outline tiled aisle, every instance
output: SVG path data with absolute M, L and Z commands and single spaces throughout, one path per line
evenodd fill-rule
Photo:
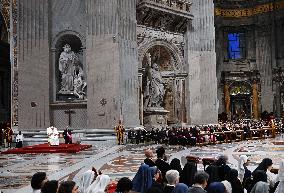
M 58 179 L 62 180 L 71 179 L 77 181 L 80 174 L 94 166 L 99 169 L 104 173 L 109 175 L 114 179 L 126 176 L 133 177 L 139 166 L 143 161 L 144 157 L 143 151 L 147 148 L 157 149 L 157 145 L 149 144 L 137 145 L 117 146 L 114 141 L 85 142 L 94 146 L 86 151 L 80 152 L 76 154 L 66 154 L 14 155 L 0 155 L 0 189 L 6 193 L 17 193 L 15 192 L 27 193 L 31 191 L 29 185 L 31 176 L 38 171 L 47 171 L 49 179 Z M 173 158 L 180 158 L 187 155 L 192 155 L 202 157 L 214 157 L 223 152 L 229 156 L 229 162 L 232 167 L 236 167 L 238 157 L 242 154 L 248 155 L 251 162 L 250 166 L 252 170 L 264 157 L 268 157 L 272 159 L 276 168 L 281 159 L 284 159 L 284 145 L 274 144 L 276 142 L 284 141 L 283 137 L 280 136 L 275 139 L 270 139 L 259 141 L 251 141 L 230 143 L 199 147 L 191 147 L 169 146 L 165 147 L 170 160 Z M 200 163 L 198 168 L 203 169 L 203 167 Z

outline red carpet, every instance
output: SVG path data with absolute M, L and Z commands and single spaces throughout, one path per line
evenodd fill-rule
M 50 146 L 49 144 L 45 143 L 46 144 L 41 144 L 32 146 L 28 146 L 21 148 L 15 148 L 7 150 L 8 151 L 1 152 L 1 154 L 19 154 L 36 153 L 34 154 L 41 153 L 76 153 L 83 150 L 87 149 L 91 147 L 91 145 L 72 144 L 59 144 L 59 146 Z

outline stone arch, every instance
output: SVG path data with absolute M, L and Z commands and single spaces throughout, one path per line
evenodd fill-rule
M 86 41 L 85 36 L 84 36 L 77 32 L 72 30 L 66 30 L 64 31 L 63 31 L 59 33 L 54 37 L 52 41 L 51 47 L 52 51 L 54 49 L 56 49 L 56 45 L 60 39 L 61 38 L 64 36 L 68 35 L 72 35 L 75 36 L 80 39 L 80 40 L 82 44 L 82 49 L 85 49 L 86 45 Z
M 234 92 L 234 88 L 237 92 L 239 90 L 239 94 L 252 94 L 252 87 L 250 83 L 246 81 L 235 81 L 237 82 L 233 82 L 229 85 L 229 89 L 230 95 L 233 94 L 234 94 L 235 90 Z M 237 87 L 238 89 L 236 89 Z M 237 94 L 236 92 L 235 94 Z
M 229 85 L 230 101 L 230 110 L 232 114 L 233 118 L 251 118 L 252 108 L 252 87 L 249 81 L 234 81 Z
M 175 45 L 171 43 L 164 40 L 156 39 L 149 42 L 146 42 L 142 44 L 138 47 L 138 54 L 139 68 L 142 68 L 143 64 L 143 59 L 145 55 L 152 47 L 157 46 L 162 46 L 166 48 L 172 55 L 175 60 L 176 64 L 179 65 L 179 70 L 182 71 L 183 71 L 184 67 L 184 61 L 183 52 Z

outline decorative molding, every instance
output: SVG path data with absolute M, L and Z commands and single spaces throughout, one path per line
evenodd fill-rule
M 228 17 L 232 18 L 249 17 L 265 13 L 271 12 L 277 10 L 284 9 L 284 0 L 280 0 L 282 1 L 270 3 L 259 5 L 255 5 L 257 6 L 249 8 L 231 9 L 224 9 L 219 7 L 215 7 L 215 16 Z
M 6 27 L 8 30 L 9 32 L 10 26 L 10 0 L 0 0 L 0 6 L 1 10 L 0 10 L 3 16 L 5 23 Z
M 12 17 L 11 33 L 10 32 L 11 39 L 10 43 L 11 51 L 11 126 L 13 127 L 17 127 L 18 125 L 18 109 L 19 105 L 18 98 L 18 59 L 17 55 L 18 51 L 18 24 L 17 26 L 18 20 L 17 21 L 18 13 L 18 8 L 17 1 L 19 0 L 12 0 L 12 4 L 11 8 L 12 12 Z

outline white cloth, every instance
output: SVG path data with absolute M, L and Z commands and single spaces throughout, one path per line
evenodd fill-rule
M 33 192 L 31 193 L 41 193 L 41 189 L 36 189 L 38 190 L 33 190 Z
M 269 193 L 269 184 L 265 182 L 261 181 L 260 181 L 256 183 L 252 189 L 250 193 Z
M 244 164 L 247 162 L 248 158 L 246 155 L 241 155 L 238 162 L 238 174 L 239 174 L 238 176 L 241 182 L 243 182 L 243 180 L 245 172 Z
M 80 193 L 87 193 L 87 189 L 92 183 L 95 177 L 95 173 L 91 170 L 88 170 L 81 175 L 79 189 L 80 187 Z
M 275 185 L 277 177 L 277 175 L 273 173 L 268 170 L 266 171 L 267 177 L 267 181 L 271 189 L 272 188 L 275 186 Z
M 22 141 L 23 143 L 23 137 L 24 139 L 23 134 L 17 134 L 16 138 L 16 142 L 18 142 Z
M 52 126 L 50 127 L 48 127 L 47 130 L 48 141 L 50 145 L 54 145 L 58 146 L 59 144 L 59 134 L 57 130 L 58 129 Z
M 282 160 L 279 166 L 279 169 L 277 178 L 279 181 L 279 183 L 274 193 L 283 193 L 284 191 L 284 160 Z
M 232 193 L 232 187 L 230 182 L 226 180 L 221 182 L 221 184 L 222 182 L 225 187 L 226 191 L 226 193 Z
M 106 191 L 104 191 L 106 187 L 109 183 L 110 181 L 110 177 L 107 175 L 102 174 L 102 175 L 97 176 L 96 180 L 91 184 L 87 190 L 87 193 L 103 193 Z

